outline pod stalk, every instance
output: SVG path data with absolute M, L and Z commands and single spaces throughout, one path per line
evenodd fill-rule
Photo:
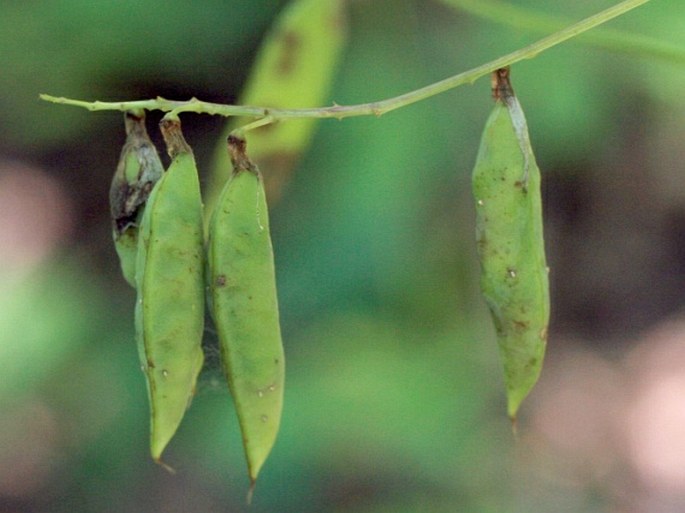
M 192 153 L 192 150 L 182 133 L 181 124 L 179 118 L 165 117 L 160 121 L 160 129 L 166 145 L 168 154 L 172 159 L 182 153 Z
M 227 138 L 228 151 L 233 168 L 233 175 L 236 175 L 244 171 L 248 171 L 258 176 L 259 176 L 259 171 L 255 163 L 248 157 L 246 150 L 246 141 L 244 137 L 233 131 Z

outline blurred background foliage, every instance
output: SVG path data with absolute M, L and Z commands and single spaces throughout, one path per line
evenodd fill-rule
M 469 177 L 483 124 L 491 107 L 487 79 L 383 116 L 321 122 L 311 147 L 271 212 L 288 370 L 285 411 L 280 438 L 260 477 L 251 512 L 507 512 L 682 511 L 685 506 L 685 354 L 685 177 L 684 66 L 654 57 L 601 50 L 575 40 L 513 67 L 513 84 L 526 111 L 541 170 L 553 301 L 549 354 L 541 382 L 522 410 L 517 440 L 510 433 L 493 331 L 478 290 Z M 124 136 L 119 113 L 93 113 L 39 102 L 39 92 L 85 99 L 122 100 L 161 97 L 233 102 L 240 92 L 261 39 L 286 2 L 270 0 L 116 2 L 61 0 L 49 2 L 0 2 L 0 336 L 0 512 L 244 511 L 247 482 L 237 426 L 209 332 L 207 365 L 194 403 L 165 457 L 178 473 L 171 476 L 149 459 L 147 398 L 133 338 L 133 292 L 121 278 L 111 239 L 106 196 Z M 459 11 L 457 0 L 348 0 L 350 40 L 329 99 L 340 104 L 372 101 L 399 94 L 480 64 L 536 40 L 541 35 Z M 685 48 L 681 0 L 655 1 L 611 23 L 611 28 L 652 37 Z M 225 120 L 185 114 L 184 128 L 204 173 Z M 561 3 L 521 0 L 515 3 L 539 13 L 577 20 L 614 3 L 600 0 Z M 151 113 L 149 126 L 156 142 L 159 113 Z

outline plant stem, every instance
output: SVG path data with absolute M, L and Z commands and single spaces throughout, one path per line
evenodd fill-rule
M 556 32 L 530 45 L 482 65 L 419 89 L 391 98 L 375 102 L 345 106 L 335 104 L 331 107 L 294 109 L 282 109 L 251 106 L 227 105 L 200 101 L 196 98 L 186 101 L 174 101 L 159 97 L 155 99 L 123 102 L 90 102 L 50 96 L 44 94 L 40 95 L 42 100 L 60 104 L 83 107 L 91 111 L 111 110 L 122 111 L 137 109 L 172 111 L 176 113 L 189 112 L 226 116 L 243 116 L 275 120 L 299 118 L 335 118 L 340 119 L 356 116 L 373 115 L 378 116 L 444 92 L 465 84 L 471 84 L 481 77 L 501 68 L 508 66 L 525 59 L 532 59 L 540 53 L 606 22 L 648 2 L 650 0 L 625 0 L 616 5 Z
M 559 30 L 569 23 L 562 18 L 498 0 L 441 0 L 447 5 L 498 24 L 535 32 L 547 33 Z M 607 50 L 658 59 L 675 64 L 685 65 L 685 48 L 644 35 L 628 33 L 618 30 L 604 28 L 584 34 L 579 40 L 586 44 Z

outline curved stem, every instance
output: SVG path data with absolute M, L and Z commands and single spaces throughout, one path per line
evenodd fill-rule
M 133 109 L 159 110 L 167 112 L 172 110 L 176 113 L 189 112 L 228 116 L 243 116 L 276 120 L 298 118 L 333 118 L 342 119 L 348 117 L 368 115 L 378 116 L 463 85 L 472 83 L 479 78 L 501 68 L 508 66 L 525 59 L 533 58 L 540 53 L 606 22 L 646 3 L 651 0 L 624 0 L 624 1 L 546 37 L 530 45 L 482 65 L 419 89 L 391 98 L 375 102 L 346 106 L 336 105 L 320 108 L 290 109 L 282 109 L 251 106 L 225 105 L 200 101 L 196 98 L 186 101 L 174 101 L 159 97 L 155 99 L 124 102 L 90 102 L 50 96 L 42 94 L 41 99 L 55 103 L 82 107 L 91 111 L 112 110 L 125 111 Z
M 568 20 L 511 3 L 498 0 L 441 0 L 446 4 L 454 8 L 498 24 L 534 32 L 548 33 L 559 30 L 568 24 Z M 685 64 L 685 48 L 644 35 L 629 33 L 613 29 L 603 28 L 584 34 L 580 39 L 585 44 L 606 50 L 659 59 L 674 64 Z
M 243 136 L 245 132 L 270 124 L 275 122 L 274 118 L 270 116 L 265 116 L 247 124 L 241 126 L 231 132 L 233 134 Z

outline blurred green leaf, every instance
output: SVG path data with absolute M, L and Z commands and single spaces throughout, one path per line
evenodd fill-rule
M 89 336 L 95 335 L 103 305 L 100 290 L 86 281 L 86 277 L 74 263 L 62 262 L 54 264 L 47 264 L 17 279 L 7 275 L 0 275 L 0 304 L 0 360 L 4 366 L 3 378 L 0 382 L 0 396 L 11 396 L 37 388 L 74 354 L 82 349 Z

